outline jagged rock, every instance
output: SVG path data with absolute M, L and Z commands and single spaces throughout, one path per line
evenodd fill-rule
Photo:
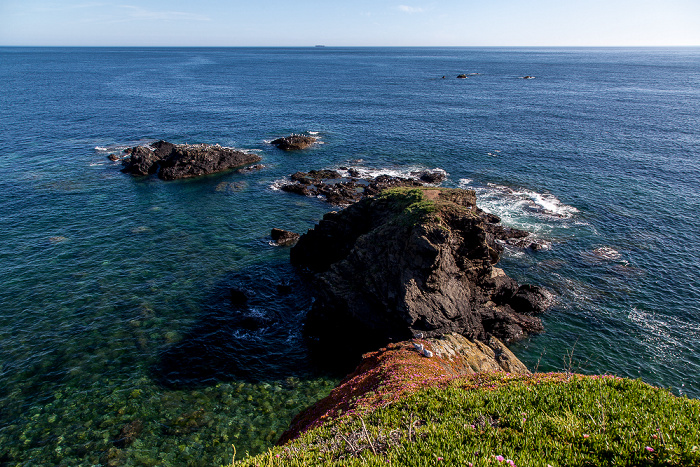
M 158 165 L 161 159 L 156 153 L 149 148 L 143 146 L 139 146 L 131 149 L 129 157 L 123 160 L 124 167 L 122 171 L 133 175 L 140 176 L 153 174 L 158 171 Z
M 109 154 L 108 159 L 111 161 L 115 162 L 120 160 L 121 158 L 117 154 L 111 153 L 113 154 Z
M 395 187 L 419 187 L 424 185 L 423 181 L 417 179 L 397 177 L 386 175 L 381 175 L 375 178 L 366 178 L 362 180 L 353 179 L 341 181 L 341 174 L 333 170 L 312 170 L 307 173 L 303 172 L 296 172 L 290 176 L 293 182 L 282 186 L 283 191 L 314 197 L 320 196 L 326 199 L 329 203 L 340 206 L 351 204 L 366 197 L 375 195 L 385 189 Z M 349 174 L 353 177 L 360 174 L 354 169 L 349 169 Z M 327 179 L 333 182 L 327 183 Z
M 271 231 L 271 238 L 276 244 L 281 246 L 286 245 L 290 245 L 296 242 L 300 236 L 299 234 L 281 229 L 273 228 Z
M 467 75 L 465 74 L 461 74 L 457 76 L 457 78 L 462 79 L 466 79 L 467 77 Z
M 289 151 L 290 150 L 299 150 L 306 149 L 317 141 L 317 138 L 309 136 L 293 134 L 286 137 L 279 138 L 272 141 L 271 140 L 271 144 L 274 145 L 283 150 Z
M 170 180 L 195 177 L 244 166 L 261 160 L 260 156 L 216 145 L 199 144 L 195 145 L 176 145 L 163 141 L 159 141 L 152 144 L 150 148 L 140 146 L 124 151 L 130 156 L 123 160 L 124 167 L 123 172 L 141 176 L 157 173 L 159 178 L 166 180 Z
M 446 178 L 445 173 L 440 171 L 425 171 L 412 174 L 418 176 L 421 181 L 432 184 L 437 184 L 443 182 Z
M 327 213 L 316 226 L 300 238 L 290 255 L 292 263 L 311 270 L 316 288 L 316 300 L 307 317 L 306 330 L 312 336 L 321 340 L 361 339 L 370 349 L 387 342 L 404 340 L 417 333 L 433 337 L 454 331 L 471 339 L 484 340 L 490 333 L 508 342 L 542 330 L 540 320 L 530 314 L 544 310 L 545 302 L 535 287 L 521 288 L 494 265 L 498 262 L 502 247 L 490 230 L 486 215 L 476 208 L 476 195 L 472 190 L 421 188 L 383 191 L 379 196 L 364 199 L 339 212 Z

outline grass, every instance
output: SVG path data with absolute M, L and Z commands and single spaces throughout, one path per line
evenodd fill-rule
M 558 373 L 511 376 L 504 373 L 478 373 L 407 393 L 397 401 L 368 411 L 359 411 L 332 419 L 282 447 L 276 447 L 256 457 L 248 457 L 230 464 L 235 467 L 272 466 L 486 466 L 589 466 L 612 465 L 643 466 L 700 466 L 700 401 L 676 397 L 668 391 L 649 386 L 639 381 L 607 376 L 587 376 Z

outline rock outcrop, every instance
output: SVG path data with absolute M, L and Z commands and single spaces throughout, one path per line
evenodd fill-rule
M 476 196 L 472 190 L 428 188 L 389 189 L 375 197 L 363 199 L 340 212 L 329 212 L 315 227 L 302 236 L 290 254 L 292 263 L 310 270 L 316 289 L 316 300 L 307 317 L 306 333 L 320 342 L 331 342 L 336 346 L 343 342 L 367 349 L 376 348 L 390 341 L 402 341 L 417 335 L 436 337 L 446 333 L 456 333 L 475 340 L 486 341 L 490 335 L 509 342 L 543 330 L 541 322 L 535 315 L 548 307 L 551 296 L 537 286 L 521 286 L 494 265 L 499 261 L 503 241 L 510 235 L 527 234 L 500 226 L 498 217 L 483 212 L 476 207 Z
M 271 140 L 271 144 L 283 150 L 287 151 L 296 150 L 300 150 L 305 149 L 316 143 L 317 139 L 316 137 L 309 136 L 305 135 L 293 134 L 286 137 L 279 138 L 272 141 Z
M 125 150 L 128 156 L 123 162 L 124 166 L 123 172 L 138 176 L 157 174 L 162 180 L 170 180 L 196 177 L 252 164 L 261 160 L 260 156 L 217 145 L 198 144 L 194 145 L 177 145 L 164 141 L 159 141 L 147 146 L 139 146 Z
M 501 342 L 493 336 L 488 336 L 485 342 L 468 339 L 460 335 L 451 333 L 439 338 L 416 339 L 392 344 L 363 356 L 362 362 L 326 397 L 296 416 L 277 444 L 284 444 L 303 433 L 343 414 L 363 412 L 399 399 L 405 394 L 424 387 L 428 384 L 432 387 L 443 385 L 458 377 L 472 375 L 479 372 L 502 372 L 525 375 L 530 373 L 526 366 Z M 433 355 L 426 359 L 425 351 Z
M 410 178 L 385 175 L 360 178 L 356 170 L 346 168 L 350 178 L 343 177 L 337 170 L 312 170 L 308 172 L 296 172 L 290 176 L 292 182 L 281 186 L 281 190 L 288 192 L 311 197 L 322 197 L 332 204 L 339 206 L 346 206 L 369 196 L 373 196 L 388 188 L 405 187 L 421 187 L 427 184 L 437 184 L 445 180 L 446 176 L 444 172 L 439 170 L 415 172 L 410 174 L 416 178 Z
M 292 245 L 299 239 L 300 235 L 296 233 L 289 231 L 277 228 L 273 228 L 271 231 L 271 237 L 274 243 L 280 246 L 288 246 Z

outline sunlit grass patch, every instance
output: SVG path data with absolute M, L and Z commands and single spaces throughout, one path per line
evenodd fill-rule
M 670 392 L 652 387 L 638 381 L 607 376 L 595 377 L 556 373 L 516 376 L 503 373 L 481 373 L 468 377 L 458 378 L 441 387 L 427 387 L 408 394 L 396 402 L 360 415 L 341 416 L 310 432 L 284 447 L 277 447 L 262 455 L 236 462 L 235 466 L 298 465 L 356 466 L 508 465 L 531 466 L 666 465 L 683 466 L 700 465 L 700 401 L 675 397 Z

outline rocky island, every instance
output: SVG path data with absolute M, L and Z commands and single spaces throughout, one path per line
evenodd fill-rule
M 486 341 L 494 336 L 506 342 L 518 340 L 527 334 L 543 331 L 537 314 L 545 310 L 551 301 L 551 294 L 536 286 L 520 285 L 495 266 L 499 260 L 503 241 L 522 232 L 502 227 L 497 217 L 477 209 L 475 193 L 470 190 L 421 187 L 390 189 L 356 203 L 339 212 L 328 213 L 315 227 L 302 236 L 290 252 L 291 263 L 306 269 L 312 276 L 316 291 L 316 300 L 307 317 L 306 330 L 309 335 L 338 347 L 349 342 L 366 350 L 417 336 L 437 337 L 450 332 L 475 340 Z
M 293 134 L 288 136 L 275 139 L 276 140 L 271 141 L 271 144 L 285 151 L 302 150 L 308 148 L 318 141 L 318 138 L 312 136 L 296 134 Z
M 218 145 L 198 144 L 193 145 L 185 144 L 178 145 L 160 140 L 148 146 L 137 146 L 126 150 L 127 157 L 123 161 L 124 166 L 122 172 L 138 176 L 142 176 L 155 174 L 163 180 L 171 180 L 196 177 L 241 167 L 261 161 L 261 157 L 255 154 L 248 153 Z

